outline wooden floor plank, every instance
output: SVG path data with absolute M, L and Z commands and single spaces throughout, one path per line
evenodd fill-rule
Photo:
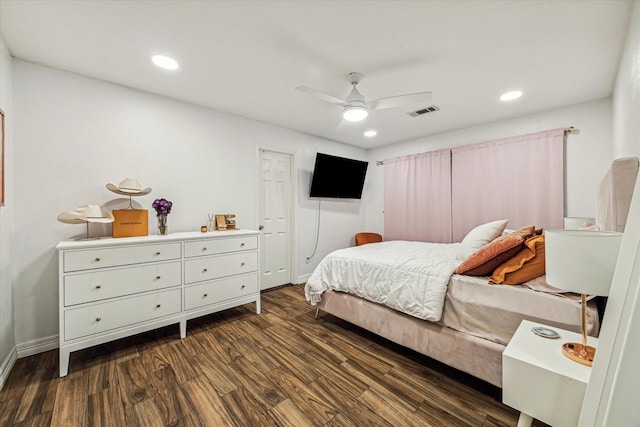
M 517 425 L 518 412 L 495 400 L 498 390 L 424 356 L 392 343 L 326 313 L 315 319 L 314 310 L 305 299 L 302 286 L 286 286 L 263 293 L 262 314 L 256 316 L 254 303 L 188 321 L 188 338 L 180 340 L 177 324 L 72 353 L 69 376 L 58 378 L 58 350 L 18 359 L 0 394 L 0 427 L 30 426 L 183 426 L 188 427 L 229 426 L 397 426 L 411 425 L 504 427 Z M 534 426 L 545 426 L 536 420 Z
M 203 375 L 199 377 L 189 381 L 183 385 L 189 399 L 203 425 L 208 426 L 229 426 L 233 425 L 232 417 L 228 413 L 223 402 L 209 380 Z
M 117 382 L 125 408 L 135 405 L 145 400 L 151 399 L 153 396 L 152 386 L 150 382 L 149 373 L 145 369 L 142 358 L 139 357 L 127 360 L 117 364 Z
M 119 398 L 116 386 L 88 396 L 87 405 L 87 413 L 88 425 L 94 427 L 104 427 L 125 425 L 125 417 L 124 408 Z
M 205 351 L 194 358 L 203 374 L 209 379 L 214 387 L 220 395 L 232 392 L 238 388 L 236 378 L 229 369 L 226 364 L 221 363 L 210 354 Z
M 146 427 L 164 427 L 162 417 L 154 401 L 149 399 L 138 403 L 125 409 L 125 416 L 126 418 L 125 425 L 129 426 Z
M 21 399 L 16 397 L 0 401 L 0 426 L 7 426 L 14 425 L 14 421 L 15 415 L 19 406 L 21 402 Z
M 154 401 L 157 407 L 164 425 L 173 425 L 180 419 L 193 412 L 193 409 L 177 379 L 174 370 L 167 366 L 167 367 L 152 372 L 150 376 L 154 391 Z
M 242 386 L 222 396 L 224 404 L 233 421 L 234 425 L 238 427 L 251 426 L 256 426 L 275 427 L 277 424 L 273 417 L 258 403 L 250 392 L 246 388 Z
M 44 410 L 51 380 L 55 374 L 55 366 L 36 370 L 31 378 L 31 382 L 26 387 L 15 417 L 15 422 L 22 422 L 47 410 Z
M 267 375 L 279 388 L 295 404 L 296 408 L 300 409 L 314 425 L 323 425 L 339 413 L 335 401 L 330 401 L 326 399 L 320 394 L 316 393 L 310 388 L 295 374 L 283 367 L 272 370 Z
M 82 426 L 86 425 L 87 407 L 87 396 L 86 392 L 87 386 L 87 378 L 82 375 L 72 377 L 68 376 L 60 381 L 57 388 L 55 403 L 51 418 L 51 425 L 56 426 L 65 426 L 69 427 Z
M 317 424 L 313 424 L 309 418 L 289 399 L 285 399 L 269 411 L 276 421 L 279 426 L 290 427 L 313 427 Z
M 257 369 L 251 362 L 244 358 L 241 358 L 228 365 L 238 380 L 254 397 L 263 407 L 267 411 L 286 398 L 269 379 L 264 376 L 262 372 Z

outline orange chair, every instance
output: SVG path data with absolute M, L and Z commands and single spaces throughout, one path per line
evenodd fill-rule
M 355 234 L 355 242 L 356 246 L 364 245 L 364 244 L 381 242 L 383 240 L 381 235 L 377 233 L 367 232 L 363 232 Z

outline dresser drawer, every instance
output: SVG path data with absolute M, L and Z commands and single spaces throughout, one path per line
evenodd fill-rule
M 65 340 L 70 340 L 154 319 L 174 314 L 181 312 L 181 289 L 174 289 L 155 293 L 138 296 L 116 301 L 109 301 L 94 305 L 65 310 L 64 315 Z
M 257 236 L 247 236 L 243 237 L 221 238 L 214 239 L 185 242 L 185 258 L 207 255 L 212 255 L 220 253 L 241 251 L 246 250 L 257 249 Z
M 258 282 L 257 273 L 247 275 L 237 276 L 196 285 L 185 288 L 185 310 L 193 309 L 258 292 Z
M 68 251 L 64 253 L 64 271 L 66 272 L 117 266 L 176 259 L 181 258 L 181 242 L 157 244 L 111 248 L 98 248 L 89 250 L 77 251 Z
M 181 261 L 177 261 L 169 263 L 153 264 L 110 270 L 99 270 L 64 276 L 64 305 L 68 306 L 148 291 L 157 290 L 180 285 L 182 276 Z
M 257 270 L 257 252 L 249 252 L 191 259 L 185 261 L 185 284 L 193 283 L 245 273 L 252 272 Z

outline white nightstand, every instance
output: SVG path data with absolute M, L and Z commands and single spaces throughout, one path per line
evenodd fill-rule
M 561 351 L 562 344 L 566 342 L 582 342 L 580 334 L 561 329 L 523 320 L 507 346 L 503 353 L 503 403 L 520 411 L 518 427 L 530 426 L 534 417 L 553 426 L 573 426 L 577 424 L 586 388 L 592 368 L 572 361 L 563 355 Z M 560 334 L 560 338 L 554 339 L 545 338 L 534 334 L 531 329 L 536 326 L 540 326 L 555 330 Z M 597 338 L 588 337 L 588 344 L 597 348 Z

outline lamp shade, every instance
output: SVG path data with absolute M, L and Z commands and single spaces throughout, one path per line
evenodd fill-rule
M 547 283 L 561 289 L 582 294 L 608 296 L 622 238 L 622 233 L 595 231 L 569 230 L 545 230 L 545 249 L 546 279 Z

